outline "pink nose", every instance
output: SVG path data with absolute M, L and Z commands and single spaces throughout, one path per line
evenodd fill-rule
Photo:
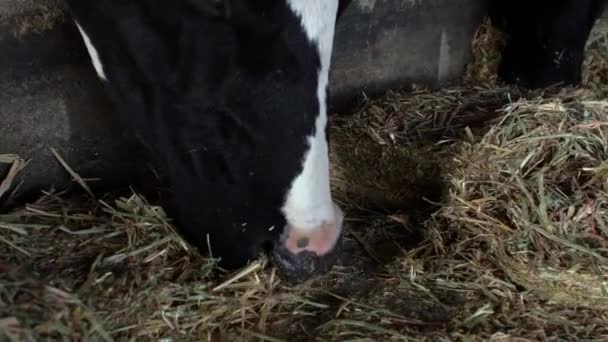
M 316 227 L 308 228 L 297 227 L 289 225 L 285 228 L 279 243 L 275 248 L 273 252 L 273 258 L 276 265 L 286 281 L 292 283 L 299 283 L 315 276 L 328 272 L 335 262 L 337 257 L 341 235 L 344 216 L 339 207 L 334 206 L 335 213 L 333 222 L 323 222 Z
M 305 229 L 292 226 L 286 226 L 284 234 L 284 243 L 287 250 L 295 255 L 305 251 L 311 252 L 318 256 L 323 256 L 331 252 L 334 248 L 341 234 L 344 215 L 338 206 L 334 206 L 335 214 L 335 220 L 332 222 L 322 222 L 319 226 Z

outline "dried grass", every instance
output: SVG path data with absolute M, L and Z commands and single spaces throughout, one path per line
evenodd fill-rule
M 231 275 L 217 268 L 215 261 L 203 258 L 174 232 L 170 221 L 159 206 L 151 205 L 138 195 L 121 197 L 111 193 L 98 200 L 46 192 L 38 201 L 0 215 L 0 331 L 10 340 L 155 340 L 358 341 L 449 341 L 608 340 L 608 167 L 608 103 L 605 99 L 608 70 L 608 47 L 599 30 L 595 33 L 586 62 L 585 89 L 527 92 L 500 86 L 491 72 L 470 67 L 466 87 L 431 92 L 421 89 L 408 94 L 393 93 L 368 103 L 353 116 L 334 118 L 332 160 L 336 196 L 349 212 L 344 255 L 329 275 L 296 287 L 285 287 L 264 258 Z M 492 51 L 475 44 L 478 66 L 497 59 Z M 498 41 L 483 30 L 476 44 Z

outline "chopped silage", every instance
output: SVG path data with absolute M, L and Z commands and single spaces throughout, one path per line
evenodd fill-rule
M 214 260 L 203 258 L 176 234 L 163 210 L 137 195 L 108 194 L 99 200 L 48 192 L 37 201 L 0 215 L 0 330 L 11 340 L 210 340 L 308 341 L 377 340 L 444 341 L 608 340 L 608 140 L 608 104 L 605 97 L 608 78 L 608 48 L 604 32 L 595 33 L 585 66 L 585 88 L 530 93 L 498 84 L 491 70 L 498 57 L 487 47 L 500 41 L 488 36 L 489 28 L 483 27 L 475 45 L 476 61 L 467 75 L 467 87 L 395 93 L 370 101 L 351 117 L 338 117 L 333 121 L 332 153 L 334 193 L 349 215 L 345 254 L 329 275 L 296 287 L 286 287 L 263 258 L 232 274 L 217 269 Z M 7 155 L 7 163 L 17 159 Z

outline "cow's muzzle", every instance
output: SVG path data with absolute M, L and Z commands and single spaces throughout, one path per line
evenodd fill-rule
M 335 220 L 332 222 L 323 222 L 320 226 L 312 228 L 304 229 L 288 225 L 281 236 L 278 244 L 274 246 L 273 255 L 273 259 L 282 277 L 287 283 L 296 284 L 326 273 L 330 270 L 336 261 L 341 244 L 342 228 L 344 217 L 342 212 L 338 206 L 334 206 L 335 214 Z

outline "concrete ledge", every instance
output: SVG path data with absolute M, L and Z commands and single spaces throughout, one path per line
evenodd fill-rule
M 486 0 L 462 0 L 458 1 L 442 0 L 354 0 L 337 25 L 331 77 L 331 87 L 333 104 L 339 107 L 350 102 L 363 92 L 372 96 L 377 95 L 390 88 L 408 87 L 414 83 L 432 87 L 436 87 L 454 83 L 459 81 L 471 56 L 471 42 L 476 30 L 487 11 Z
M 60 0 L 3 0 L 0 4 L 0 108 L 0 154 L 17 154 L 31 161 L 21 175 L 23 182 L 21 192 L 25 194 L 53 186 L 62 189 L 71 184 L 70 178 L 50 153 L 50 147 L 55 147 L 73 168 L 84 177 L 102 178 L 93 185 L 105 186 L 132 181 L 140 177 L 144 163 L 141 151 L 118 116 L 112 110 L 95 76 L 79 37 L 70 20 L 63 15 L 64 5 Z M 474 32 L 485 12 L 485 0 L 353 0 L 337 27 L 331 79 L 331 90 L 334 108 L 342 108 L 351 103 L 363 92 L 374 95 L 394 87 L 402 87 L 417 83 L 433 87 L 455 82 L 459 79 L 470 56 L 470 45 Z M 6 171 L 0 163 L 0 180 Z

